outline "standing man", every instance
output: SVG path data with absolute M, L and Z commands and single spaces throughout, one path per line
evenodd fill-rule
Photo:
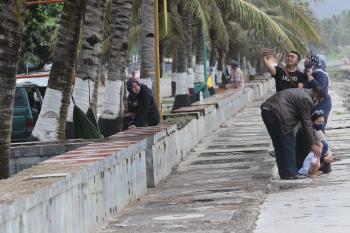
M 291 51 L 287 54 L 286 59 L 286 67 L 274 66 L 269 62 L 269 57 L 273 55 L 272 51 L 268 49 L 264 49 L 263 54 L 263 59 L 265 66 L 270 74 L 275 79 L 276 85 L 276 92 L 278 92 L 290 88 L 303 88 L 303 85 L 306 80 L 306 75 L 302 72 L 297 69 L 299 63 L 301 58 L 299 53 L 295 51 Z
M 279 174 L 281 179 L 293 179 L 298 178 L 296 159 L 296 139 L 293 130 L 294 128 L 300 121 L 305 128 L 309 139 L 311 143 L 311 149 L 318 157 L 321 153 L 321 150 L 315 143 L 312 126 L 312 122 L 310 118 L 311 112 L 314 106 L 323 101 L 324 95 L 322 88 L 317 86 L 316 88 L 310 89 L 292 88 L 281 91 L 272 96 L 261 105 L 261 112 L 263 120 L 270 136 L 274 147 Z

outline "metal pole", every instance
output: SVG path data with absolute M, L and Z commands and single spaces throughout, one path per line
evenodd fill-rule
M 156 100 L 158 108 L 161 114 L 161 107 L 160 88 L 160 73 L 159 54 L 159 23 L 158 4 L 158 0 L 154 0 L 154 33 L 155 53 L 155 63 L 156 73 L 155 71 L 156 79 Z
M 167 0 L 164 0 L 164 19 L 165 31 L 165 35 L 168 35 L 168 19 L 167 4 Z

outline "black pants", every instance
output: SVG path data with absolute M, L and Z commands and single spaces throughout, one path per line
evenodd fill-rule
M 310 153 L 311 149 L 311 145 L 312 143 L 307 135 L 307 132 L 305 128 L 303 127 L 301 127 L 298 131 L 296 135 L 296 153 L 297 169 L 300 169 L 303 165 L 303 163 L 308 154 Z
M 282 134 L 280 129 L 278 120 L 274 113 L 270 110 L 262 109 L 261 115 L 270 136 L 275 150 L 277 166 L 278 166 L 279 175 L 281 179 L 286 179 L 294 176 L 297 174 L 295 149 L 296 145 L 296 140 L 292 132 L 286 134 Z

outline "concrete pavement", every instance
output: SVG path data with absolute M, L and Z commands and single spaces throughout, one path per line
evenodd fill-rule
M 229 232 L 252 232 L 261 205 L 264 201 L 267 193 L 271 188 L 272 177 L 271 172 L 275 160 L 266 154 L 269 144 L 269 138 L 261 120 L 259 107 L 261 100 L 251 104 L 226 123 L 217 131 L 204 139 L 188 157 L 173 171 L 171 176 L 154 189 L 149 189 L 147 195 L 135 202 L 103 225 L 97 232 L 101 233 L 134 232 L 152 233 L 157 232 L 202 232 L 214 233 Z
M 350 117 L 349 110 L 343 105 L 348 106 L 350 97 L 349 92 L 350 82 L 334 82 L 330 92 L 333 98 L 333 109 L 330 120 L 327 136 L 334 154 L 339 160 L 334 163 L 332 173 L 321 177 L 290 181 L 283 181 L 277 178 L 272 179 L 276 174 L 274 158 L 267 156 L 270 141 L 265 128 L 261 120 L 259 107 L 261 100 L 251 104 L 230 120 L 214 133 L 204 139 L 190 155 L 174 170 L 169 178 L 154 189 L 150 189 L 147 194 L 114 217 L 108 220 L 96 233 L 140 232 L 148 233 L 155 232 L 189 233 L 198 232 L 216 233 L 237 232 L 247 233 L 252 232 L 258 233 L 301 232 L 328 232 L 344 233 L 350 231 L 350 194 L 350 174 L 349 170 L 350 164 Z

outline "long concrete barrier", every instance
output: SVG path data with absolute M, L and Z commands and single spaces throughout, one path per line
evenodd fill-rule
M 12 143 L 11 146 L 10 169 L 11 176 L 25 169 L 29 168 L 55 156 L 62 154 L 74 149 L 84 146 L 88 144 L 94 140 L 89 141 L 80 139 L 75 139 L 71 140 L 51 142 L 34 142 Z
M 130 202 L 142 196 L 146 191 L 146 175 L 145 158 L 146 140 L 132 144 L 128 142 L 118 142 L 94 143 L 55 157 L 29 169 L 25 170 L 6 180 L 0 181 L 0 233 L 86 233 L 91 232 L 109 216 L 115 214 Z
M 148 187 L 154 187 L 168 176 L 172 170 L 196 145 L 201 139 L 214 130 L 240 110 L 250 101 L 266 94 L 273 86 L 273 82 L 264 80 L 251 83 L 243 90 L 229 90 L 222 94 L 211 97 L 188 108 L 180 109 L 181 114 L 194 116 L 183 128 L 176 125 L 163 125 L 155 127 L 131 129 L 119 133 L 107 138 L 105 142 L 95 142 L 75 149 L 47 160 L 34 167 L 25 170 L 6 180 L 0 181 L 0 233 L 92 233 L 106 218 L 117 213 L 129 203 L 144 195 Z

